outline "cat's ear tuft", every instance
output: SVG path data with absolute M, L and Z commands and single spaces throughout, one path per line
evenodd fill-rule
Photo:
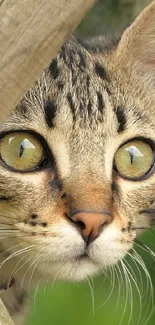
M 126 31 L 123 34 L 117 48 L 117 58 L 121 60 L 121 62 L 125 62 L 130 64 L 136 62 L 142 63 L 143 67 L 147 67 L 150 68 L 155 69 L 155 0 L 147 7 L 146 7 Z

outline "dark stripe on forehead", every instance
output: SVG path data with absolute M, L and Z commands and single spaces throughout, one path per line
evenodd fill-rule
M 76 113 L 76 108 L 71 95 L 72 94 L 68 93 L 67 98 L 71 112 L 73 117 L 73 121 L 77 120 L 76 119 L 76 116 L 75 111 Z
M 9 201 L 13 198 L 11 197 L 9 197 L 1 195 L 0 197 L 0 201 Z
M 89 101 L 87 108 L 88 112 L 88 116 L 90 117 L 92 113 L 92 104 L 90 100 Z
M 106 85 L 105 84 L 105 89 L 107 92 L 109 96 L 111 96 L 111 92 L 108 86 Z
M 51 75 L 53 79 L 55 79 L 59 76 L 59 72 L 58 63 L 56 58 L 54 58 L 51 63 L 49 67 L 49 70 Z
M 80 70 L 83 71 L 85 70 L 86 66 L 85 58 L 82 52 L 78 51 L 79 59 L 80 57 L 79 66 Z
M 121 132 L 125 130 L 126 124 L 126 117 L 124 113 L 124 110 L 119 106 L 117 106 L 114 110 L 115 113 L 118 121 L 119 126 L 117 131 L 120 133 Z
M 64 86 L 65 85 L 61 82 L 58 82 L 57 85 L 58 88 L 61 92 L 63 90 Z
M 66 47 L 65 45 L 63 46 L 62 47 L 60 53 L 60 59 L 64 60 L 63 61 L 70 70 L 72 69 L 72 66 L 70 58 L 70 53 Z
M 107 79 L 107 75 L 105 70 L 103 66 L 98 63 L 95 63 L 95 71 L 96 73 L 101 79 L 106 80 Z
M 97 92 L 98 106 L 98 111 L 101 113 L 103 113 L 104 107 L 104 103 L 102 94 L 99 92 Z
M 23 103 L 22 101 L 16 108 L 16 112 L 18 112 L 22 118 L 23 116 L 24 118 L 25 119 L 29 119 L 30 114 L 29 116 L 29 110 L 26 104 L 26 102 L 25 104 L 23 99 Z
M 84 53 L 80 50 L 79 45 L 78 46 L 76 42 L 75 43 L 69 44 L 69 43 L 63 46 L 59 55 L 61 60 L 63 60 L 64 63 L 70 71 L 72 75 L 72 83 L 74 86 L 77 82 L 78 74 L 77 68 L 78 69 L 83 73 L 85 73 L 86 65 L 86 61 Z
M 49 128 L 50 126 L 50 128 L 54 127 L 54 120 L 56 113 L 57 108 L 55 102 L 53 102 L 49 97 L 45 103 L 44 107 L 45 119 L 45 120 Z

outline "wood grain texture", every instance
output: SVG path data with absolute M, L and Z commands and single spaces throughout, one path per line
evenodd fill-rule
M 2 301 L 1 300 L 0 298 L 0 325 L 14 325 L 14 323 L 11 318 L 6 309 Z
M 23 96 L 33 84 L 35 80 L 39 77 L 43 70 L 55 55 L 67 38 L 72 32 L 87 12 L 95 2 L 95 0 L 21 0 L 1 0 L 0 3 L 0 125 L 3 123 L 9 114 L 15 107 Z M 13 322 L 0 298 L 0 325 L 13 325 Z
M 55 55 L 69 35 L 70 35 L 87 12 L 95 2 L 95 0 L 21 0 L 1 0 L 0 3 L 0 125 L 4 122 L 9 113 L 13 110 L 23 96 L 33 84 L 35 80 L 39 77 L 43 70 Z

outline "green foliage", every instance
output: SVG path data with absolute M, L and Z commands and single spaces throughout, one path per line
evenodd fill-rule
M 78 27 L 75 33 L 78 36 L 82 36 L 86 37 L 88 36 L 113 33 L 123 31 L 124 27 L 128 26 L 131 22 L 136 16 L 147 4 L 151 3 L 151 0 L 98 0 L 96 4 L 93 9 L 89 12 L 81 23 Z

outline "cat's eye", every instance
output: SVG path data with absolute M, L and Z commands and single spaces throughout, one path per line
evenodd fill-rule
M 32 170 L 39 166 L 43 160 L 44 154 L 44 152 L 43 147 L 41 143 L 34 135 L 24 132 L 14 132 L 6 135 L 0 140 L 0 155 L 1 159 L 5 164 L 6 165 L 15 170 L 24 171 Z
M 121 146 L 118 150 L 115 155 L 114 161 L 114 165 L 115 169 L 122 177 L 134 180 L 139 179 L 143 177 L 148 174 L 151 169 L 154 162 L 154 155 L 153 151 L 151 147 L 148 143 L 141 140 L 133 140 Z

